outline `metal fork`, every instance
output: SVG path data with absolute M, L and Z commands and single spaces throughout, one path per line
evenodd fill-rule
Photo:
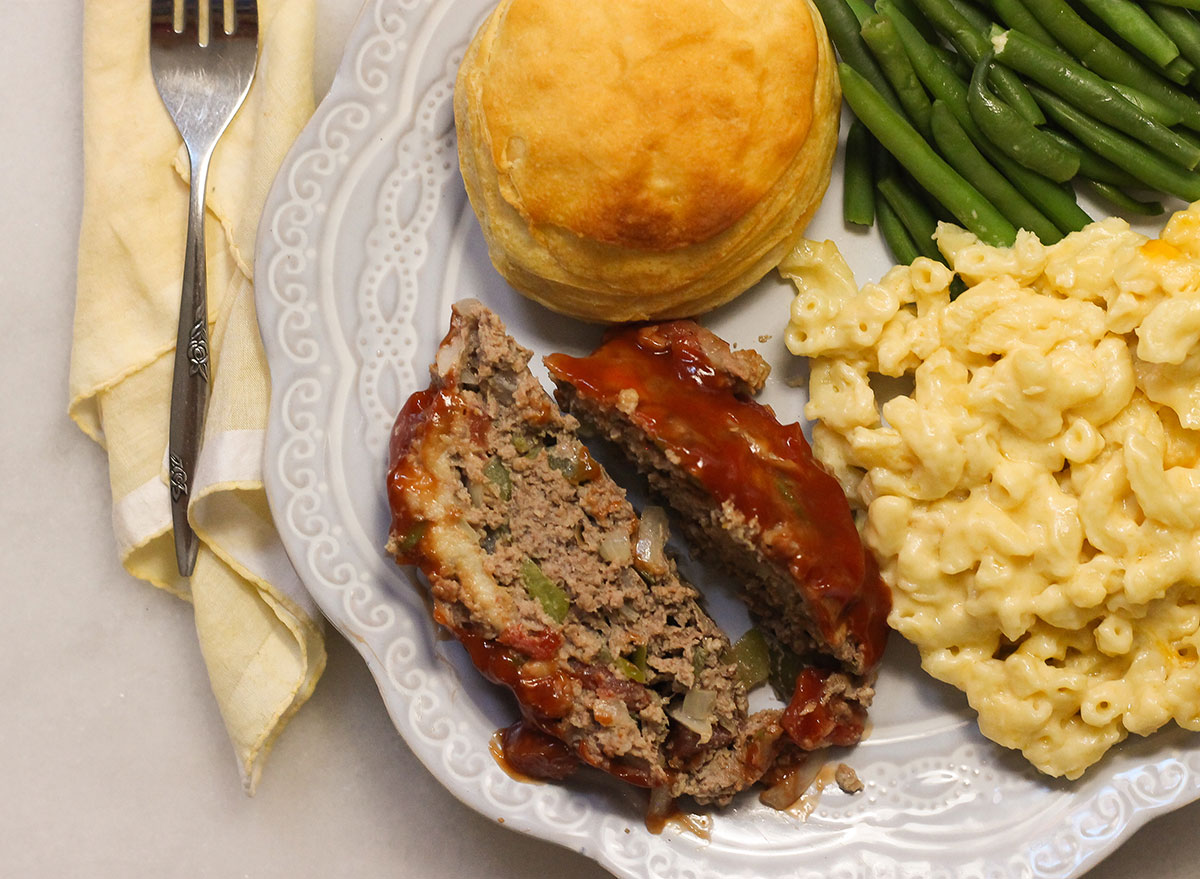
M 207 174 L 214 148 L 244 100 L 255 72 L 258 36 L 257 0 L 151 0 L 150 39 L 150 63 L 155 84 L 186 146 L 190 162 L 190 200 L 179 321 L 172 390 L 168 454 L 170 487 L 177 563 L 181 576 L 192 575 L 199 543 L 188 522 L 187 509 L 199 451 L 208 395 L 209 373 L 204 217 Z

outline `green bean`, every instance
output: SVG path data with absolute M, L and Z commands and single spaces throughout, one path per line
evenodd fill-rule
M 1144 114 L 1162 125 L 1169 127 L 1179 125 L 1182 120 L 1182 116 L 1178 112 L 1146 94 L 1124 84 L 1105 80 L 1109 86 L 1117 91 L 1131 103 L 1138 107 Z
M 845 0 L 846 4 L 851 10 L 860 25 L 867 18 L 874 14 L 875 11 L 869 3 L 864 0 Z
M 1017 230 L 996 209 L 941 158 L 909 123 L 885 101 L 864 77 L 844 62 L 838 66 L 844 96 L 852 110 L 883 146 L 904 166 L 920 185 L 943 204 L 961 224 L 987 243 L 1002 246 L 1012 245 Z
M 1061 240 L 1061 231 L 1022 195 L 1004 176 L 996 170 L 978 150 L 944 101 L 935 100 L 932 107 L 931 124 L 935 144 L 939 151 L 958 172 L 987 198 L 1016 226 L 1034 232 L 1043 243 L 1049 244 Z
M 1180 113 L 1185 126 L 1200 131 L 1200 103 L 1172 85 L 1092 27 L 1062 0 L 1022 0 L 1026 7 L 1057 40 L 1079 61 L 1103 77 L 1131 86 L 1160 101 Z
M 1195 65 L 1200 65 L 1200 24 L 1186 9 L 1165 5 L 1161 2 L 1147 2 L 1146 10 L 1153 20 L 1168 34 L 1178 47 L 1182 56 Z
M 984 31 L 977 29 L 947 0 L 915 0 L 916 4 L 939 31 L 945 34 L 964 55 L 974 64 L 991 48 Z M 993 81 L 998 94 L 1031 124 L 1037 125 L 1045 123 L 1044 116 L 1016 75 L 1005 69 L 999 67 Z
M 1200 0 L 1156 0 L 1159 4 L 1194 10 L 1200 10 Z
M 930 94 L 945 101 L 955 113 L 960 124 L 970 125 L 967 103 L 967 88 L 939 47 L 926 41 L 912 22 L 899 9 L 892 0 L 877 0 L 876 9 L 891 22 L 918 76 Z
M 877 0 L 876 8 L 893 22 L 918 75 L 931 95 L 945 102 L 955 119 L 969 135 L 978 148 L 1017 189 L 1064 233 L 1079 230 L 1091 222 L 1091 217 L 1079 207 L 1073 195 L 1054 184 L 1046 178 L 1027 169 L 1010 159 L 993 146 L 981 133 L 970 117 L 966 84 L 890 0 Z
M 1079 2 L 1136 50 L 1159 66 L 1164 68 L 1180 55 L 1179 48 L 1171 39 L 1153 20 L 1142 7 L 1128 0 L 1079 0 Z
M 987 88 L 987 81 L 993 62 L 993 52 L 987 52 L 979 59 L 969 85 L 968 104 L 971 117 L 986 137 L 1002 151 L 1020 164 L 1057 182 L 1065 182 L 1077 174 L 1079 169 L 1079 159 L 1022 117 L 1012 108 L 995 97 Z
M 903 265 L 909 265 L 921 255 L 912 237 L 886 200 L 880 199 L 877 204 L 876 209 L 879 228 L 890 251 L 896 263 Z
M 990 144 L 977 144 L 980 149 L 1017 189 L 1064 233 L 1078 231 L 1092 222 L 1092 218 L 1078 204 L 1072 190 L 1068 187 L 1063 187 L 1013 161 Z
M 851 122 L 846 141 L 843 177 L 843 218 L 846 223 L 869 227 L 874 223 L 875 200 L 874 195 L 874 174 L 872 168 L 872 149 L 871 136 L 862 123 L 856 119 Z
M 1019 0 L 989 0 L 989 5 L 999 18 L 1008 28 L 1019 30 L 1027 36 L 1060 52 L 1064 51 L 1055 39 L 1040 23 Z
M 1196 67 L 1184 58 L 1180 57 L 1172 61 L 1162 69 L 1164 75 L 1178 84 L 1187 87 L 1196 71 Z
M 1046 134 L 1063 144 L 1065 148 L 1075 151 L 1080 159 L 1079 177 L 1115 186 L 1135 187 L 1139 182 L 1123 169 L 1056 129 L 1046 128 Z
M 1176 132 L 1183 139 L 1197 147 L 1200 148 L 1200 135 L 1190 131 L 1185 130 L 1181 130 Z
M 931 43 L 937 44 L 939 39 L 936 31 L 930 23 L 920 12 L 916 6 L 914 0 L 890 0 L 901 14 L 914 25 L 920 33 L 922 37 Z M 875 11 L 879 11 L 877 2 Z
M 1084 180 L 1080 184 L 1095 196 L 1105 200 L 1117 207 L 1123 215 L 1131 215 L 1156 216 L 1164 213 L 1164 208 L 1161 202 L 1155 201 L 1141 201 L 1130 196 L 1118 188 L 1098 181 Z
M 986 33 L 992 23 L 990 16 L 985 12 L 965 0 L 948 0 L 949 4 L 975 29 L 982 33 Z
M 1031 85 L 1030 89 L 1054 122 L 1062 127 L 1088 147 L 1122 167 L 1139 180 L 1156 190 L 1177 196 L 1190 202 L 1200 199 L 1200 176 L 1171 163 L 1135 140 L 1097 121 L 1073 107 L 1069 103 L 1037 86 Z
M 874 147 L 871 153 L 873 181 L 879 180 L 899 172 L 899 165 L 892 154 L 880 145 L 878 141 L 874 141 Z
M 890 21 L 882 15 L 874 14 L 862 23 L 861 36 L 875 57 L 898 98 L 908 117 L 922 134 L 929 136 L 930 101 L 913 68 L 911 62 Z
M 945 63 L 956 75 L 965 80 L 969 78 L 973 66 L 965 56 L 946 47 L 939 42 L 931 47 L 942 59 Z
M 1182 139 L 1169 128 L 1154 121 L 1110 86 L 1107 81 L 1081 65 L 1058 54 L 1016 31 L 1006 31 L 994 35 L 992 41 L 997 59 L 1012 69 L 1045 87 L 1093 117 L 1104 119 L 1107 124 L 1137 139 L 1174 161 L 1190 169 L 1200 165 L 1200 149 Z
M 926 205 L 938 220 L 960 225 L 952 212 L 947 209 L 940 201 L 922 188 L 918 187 L 914 183 L 913 185 L 918 194 L 918 197 L 923 200 Z M 906 177 L 911 184 L 912 182 L 911 177 Z
M 921 255 L 939 261 L 945 262 L 933 239 L 937 226 L 937 220 L 933 214 L 895 174 L 880 179 L 877 183 L 878 192 L 896 214 L 907 230 Z
M 813 0 L 824 22 L 828 34 L 843 62 L 851 66 L 868 81 L 890 106 L 900 112 L 904 112 L 901 104 L 862 38 L 858 21 L 850 6 L 843 0 Z

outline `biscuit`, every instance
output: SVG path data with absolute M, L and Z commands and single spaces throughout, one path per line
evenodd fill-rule
M 640 0 L 502 0 L 471 42 L 458 73 L 454 103 L 461 171 L 496 269 L 518 290 L 555 311 L 594 321 L 615 322 L 694 315 L 728 301 L 758 281 L 788 252 L 817 208 L 826 188 L 836 147 L 840 97 L 833 56 L 819 15 L 806 0 L 763 3 L 758 0 L 674 0 L 669 4 Z

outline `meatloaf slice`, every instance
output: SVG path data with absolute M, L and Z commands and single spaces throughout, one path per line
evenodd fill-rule
M 746 693 L 728 656 L 729 641 L 702 608 L 697 591 L 679 577 L 673 560 L 665 554 L 666 516 L 653 508 L 641 518 L 576 436 L 577 420 L 562 413 L 526 367 L 531 354 L 507 335 L 501 321 L 477 301 L 456 305 L 449 330 L 437 353 L 429 389 L 413 395 L 399 415 L 392 435 L 388 492 L 393 518 L 388 548 L 399 562 L 418 564 L 431 586 L 434 619 L 458 637 L 481 672 L 515 692 L 524 720 L 501 737 L 509 764 L 530 775 L 562 777 L 580 760 L 633 783 L 707 801 L 724 801 L 762 776 L 785 741 L 778 710 L 747 717 Z
M 591 428 L 615 442 L 647 476 L 652 489 L 680 513 L 690 542 L 735 578 L 759 626 L 803 661 L 783 722 L 794 740 L 804 748 L 851 743 L 860 737 L 873 693 L 874 674 L 886 641 L 890 595 L 859 536 L 847 502 L 837 482 L 817 464 L 799 425 L 781 425 L 770 409 L 751 399 L 765 381 L 769 367 L 755 351 L 732 351 L 727 344 L 692 321 L 611 330 L 595 353 L 582 359 L 556 354 L 546 359 L 560 404 Z

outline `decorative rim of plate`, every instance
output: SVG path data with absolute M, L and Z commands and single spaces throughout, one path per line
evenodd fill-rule
M 931 759 L 911 752 L 908 761 L 872 762 L 861 773 L 874 795 L 845 809 L 821 811 L 798 829 L 793 818 L 763 819 L 754 806 L 735 805 L 716 819 L 717 827 L 747 822 L 771 845 L 758 852 L 715 830 L 709 842 L 690 835 L 651 835 L 638 822 L 636 796 L 602 780 L 561 786 L 523 784 L 501 771 L 477 735 L 489 722 L 488 698 L 471 689 L 469 662 L 448 658 L 437 648 L 423 604 L 362 524 L 346 485 L 346 439 L 383 461 L 391 418 L 382 403 L 417 388 L 416 292 L 430 253 L 444 185 L 457 181 L 452 129 L 445 126 L 457 60 L 491 0 L 368 0 L 353 29 L 332 88 L 292 148 L 270 192 L 258 233 L 256 302 L 273 385 L 264 474 L 269 502 L 290 559 L 323 613 L 363 654 L 398 731 L 432 774 L 463 803 L 510 828 L 578 850 L 620 876 L 701 879 L 744 876 L 861 877 L 895 874 L 953 878 L 1078 877 L 1153 816 L 1200 798 L 1200 747 L 1161 733 L 1150 748 L 1136 742 L 1072 788 L 1030 777 L 1018 761 L 995 758 L 982 738 Z M 1050 809 L 1010 819 L 1003 838 L 974 838 L 964 854 L 965 828 L 943 815 L 953 812 L 951 791 L 1021 800 L 1032 792 Z M 361 179 L 379 183 L 371 221 L 358 241 L 354 329 L 330 292 L 346 257 L 337 248 L 347 201 Z M 923 784 L 941 787 L 932 799 L 889 792 Z M 356 405 L 365 428 L 347 428 L 344 416 Z M 465 236 L 461 194 L 451 236 Z M 384 168 L 380 163 L 382 143 L 400 145 Z M 393 279 L 385 284 L 372 269 L 386 265 Z M 445 54 L 445 33 L 452 33 L 454 50 Z M 863 821 L 863 813 L 883 817 L 878 825 Z M 917 816 L 930 821 L 913 831 Z

